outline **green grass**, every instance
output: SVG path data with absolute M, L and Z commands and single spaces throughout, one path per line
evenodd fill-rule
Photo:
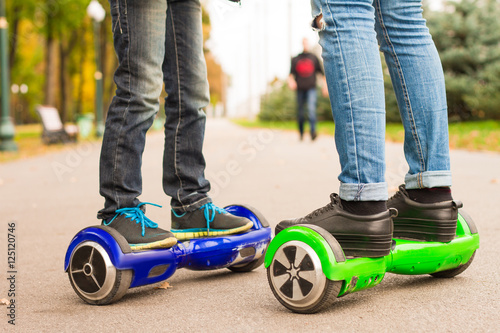
M 453 149 L 464 149 L 478 151 L 482 150 L 500 152 L 500 121 L 489 120 L 487 121 L 452 123 L 449 126 L 450 140 L 450 147 Z M 284 130 L 297 131 L 297 125 L 294 121 L 275 122 L 252 121 L 239 119 L 234 121 L 235 123 L 245 127 L 271 128 Z M 404 132 L 402 124 L 394 123 L 389 123 L 386 127 L 386 140 L 394 142 L 403 142 L 404 138 Z M 331 122 L 319 122 L 317 126 L 319 134 L 330 135 L 334 135 L 334 124 Z
M 31 125 L 27 125 L 17 126 L 15 128 L 15 141 L 18 142 L 24 139 L 29 138 L 38 138 L 41 136 L 42 130 L 42 126 L 39 124 L 29 124 Z
M 42 142 L 41 137 L 43 129 L 41 124 L 30 124 L 28 125 L 19 125 L 15 126 L 15 135 L 14 140 L 18 146 L 18 151 L 14 152 L 0 152 L 0 163 L 41 155 L 47 153 L 75 147 L 75 143 L 62 144 L 62 143 L 46 145 Z M 79 138 L 77 144 L 83 142 L 92 142 L 102 140 L 95 136 L 95 127 L 87 138 Z M 160 127 L 157 126 L 152 128 L 151 131 L 163 130 L 163 121 L 160 121 L 161 123 Z
M 458 149 L 477 150 L 500 152 L 500 121 L 488 120 L 490 121 L 473 122 L 453 123 L 449 125 L 450 141 L 450 147 Z M 16 126 L 16 131 L 15 140 L 18 145 L 18 152 L 0 152 L 0 163 L 43 154 L 49 152 L 65 149 L 72 146 L 63 144 L 45 145 L 41 142 L 41 137 L 42 127 L 38 124 L 30 125 Z M 234 120 L 235 123 L 245 127 L 271 128 L 276 129 L 293 131 L 297 131 L 297 125 L 295 121 L 277 122 L 269 122 L 242 120 Z M 386 137 L 388 141 L 399 142 L 403 142 L 404 136 L 403 128 L 401 124 L 393 123 L 389 123 L 386 129 Z M 317 126 L 318 133 L 322 135 L 334 135 L 334 124 L 331 122 L 319 122 Z M 91 135 L 87 140 L 100 140 Z
M 74 146 L 76 144 L 63 144 L 61 143 L 48 145 L 44 144 L 41 139 L 42 129 L 41 124 L 30 124 L 28 125 L 21 125 L 15 126 L 15 135 L 14 140 L 18 147 L 18 151 L 14 152 L 0 152 L 0 163 L 5 162 L 26 158 L 60 150 L 67 149 Z M 93 137 L 85 139 L 86 141 L 91 140 L 98 140 Z
M 458 123 L 450 124 L 449 130 L 450 134 L 450 146 L 453 148 L 463 148 L 473 150 L 484 150 L 500 152 L 500 121 L 489 121 Z

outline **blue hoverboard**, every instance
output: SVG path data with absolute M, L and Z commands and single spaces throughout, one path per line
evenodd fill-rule
M 83 229 L 72 240 L 66 253 L 64 269 L 68 274 L 71 285 L 79 297 L 89 304 L 98 305 L 110 304 L 119 300 L 125 295 L 128 289 L 155 283 L 165 280 L 172 276 L 177 269 L 182 268 L 193 270 L 212 270 L 226 268 L 234 272 L 247 272 L 255 269 L 263 264 L 267 247 L 271 239 L 271 230 L 267 221 L 258 211 L 251 207 L 244 205 L 232 205 L 224 208 L 231 214 L 248 218 L 253 222 L 253 227 L 246 233 L 226 236 L 194 239 L 178 243 L 171 248 L 142 251 L 132 251 L 126 240 L 114 229 L 104 226 L 94 226 Z

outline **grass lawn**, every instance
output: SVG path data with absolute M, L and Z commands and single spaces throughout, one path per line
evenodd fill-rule
M 30 124 L 28 125 L 21 125 L 15 126 L 15 135 L 14 140 L 18 146 L 18 152 L 0 152 L 0 163 L 40 155 L 51 152 L 74 148 L 78 143 L 87 142 L 96 142 L 102 139 L 95 136 L 95 127 L 87 138 L 79 138 L 77 143 L 57 144 L 53 144 L 47 145 L 42 142 L 41 137 L 42 131 L 43 129 L 41 124 Z M 155 131 L 162 130 L 164 120 L 160 120 L 161 124 L 152 126 L 151 131 Z
M 451 148 L 500 152 L 500 121 L 484 121 L 480 122 L 451 123 L 449 127 Z M 0 163 L 33 156 L 40 155 L 46 153 L 74 147 L 74 144 L 58 144 L 46 145 L 42 143 L 41 138 L 42 127 L 38 124 L 28 125 L 16 126 L 16 130 L 15 141 L 18 146 L 18 152 L 0 152 Z M 297 127 L 296 123 L 292 121 L 282 122 L 269 122 L 242 120 L 233 120 L 233 122 L 242 126 L 256 128 L 268 128 L 297 131 Z M 404 134 L 402 124 L 387 124 L 386 137 L 388 141 L 399 142 L 403 142 Z M 324 135 L 333 135 L 334 131 L 334 124 L 331 122 L 319 122 L 317 126 L 318 133 Z M 87 140 L 94 141 L 98 139 L 91 135 Z
M 453 123 L 449 124 L 450 142 L 451 149 L 462 149 L 482 151 L 491 151 L 500 152 L 500 121 L 488 121 Z M 268 122 L 243 120 L 234 120 L 235 123 L 245 127 L 249 127 L 270 128 L 297 131 L 297 125 L 294 121 L 278 122 Z M 402 124 L 394 123 L 389 123 L 386 128 L 386 140 L 394 142 L 403 142 L 404 136 L 404 132 Z M 317 126 L 317 130 L 319 134 L 329 135 L 333 135 L 334 131 L 334 124 L 331 122 L 319 122 Z
M 15 135 L 14 140 L 18 146 L 18 152 L 0 152 L 0 163 L 44 154 L 50 152 L 52 152 L 70 148 L 75 146 L 75 143 L 62 144 L 55 144 L 47 145 L 43 144 L 41 138 L 42 128 L 42 124 L 32 124 L 28 125 L 15 126 Z M 89 140 L 97 140 L 93 138 Z

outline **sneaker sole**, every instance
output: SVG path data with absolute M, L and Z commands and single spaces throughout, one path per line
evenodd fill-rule
M 231 229 L 221 230 L 213 229 L 209 231 L 207 230 L 200 230 L 198 229 L 190 231 L 190 229 L 179 230 L 173 229 L 169 230 L 173 233 L 177 240 L 185 240 L 197 238 L 221 236 L 235 234 L 243 232 L 248 230 L 252 228 L 254 222 L 249 222 L 245 225 L 237 228 Z
M 361 235 L 333 234 L 331 233 L 339 243 L 346 257 L 368 257 L 373 258 L 386 256 L 390 254 L 392 243 L 392 234 L 380 235 Z M 285 229 L 287 229 L 278 225 L 274 232 L 278 233 Z
M 337 241 L 338 241 L 342 248 L 346 257 L 366 257 L 373 258 L 386 256 L 390 254 L 392 243 L 392 234 L 380 235 L 375 236 L 363 235 L 364 236 L 356 235 L 333 235 Z
M 394 220 L 394 238 L 405 238 L 425 241 L 448 242 L 454 239 L 456 234 L 457 222 L 456 220 L 440 220 L 440 221 L 420 219 L 410 218 L 398 218 Z
M 149 243 L 135 244 L 129 244 L 131 249 L 134 251 L 138 251 L 156 249 L 161 249 L 170 248 L 176 244 L 177 244 L 177 238 L 173 237 L 171 237 L 158 241 Z

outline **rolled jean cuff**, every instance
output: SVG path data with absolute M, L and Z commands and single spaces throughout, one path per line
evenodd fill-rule
M 412 175 L 408 174 L 405 177 L 405 185 L 406 189 L 419 189 L 423 188 L 444 187 L 451 187 L 452 183 L 451 171 L 445 170 L 447 171 L 428 171 Z
M 172 202 L 170 207 L 178 213 L 190 212 L 195 210 L 210 202 L 212 202 L 212 199 L 208 196 L 206 196 L 201 199 L 189 204 L 183 205 L 181 205 L 177 202 Z
M 355 184 L 341 183 L 339 193 L 340 198 L 347 201 L 386 201 L 388 198 L 388 187 L 386 182 L 381 183 Z

